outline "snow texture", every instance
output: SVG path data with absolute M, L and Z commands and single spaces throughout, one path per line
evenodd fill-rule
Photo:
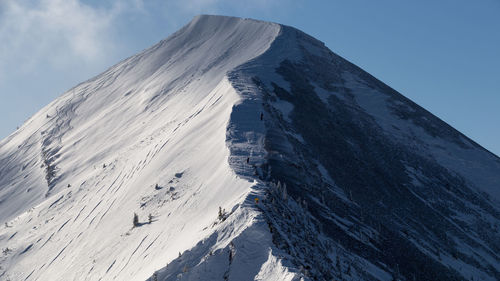
M 30 118 L 25 124 L 0 143 L 0 217 L 4 223 L 0 228 L 0 280 L 427 280 L 499 280 L 500 274 L 500 159 L 370 75 L 331 52 L 321 42 L 293 28 L 278 24 L 231 17 L 200 15 L 171 36 L 148 49 L 121 62 L 97 76 L 74 87 Z M 134 213 L 140 218 L 134 225 Z

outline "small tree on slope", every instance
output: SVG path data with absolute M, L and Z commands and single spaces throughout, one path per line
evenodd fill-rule
M 139 226 L 139 219 L 137 214 L 135 213 L 134 212 L 133 222 L 133 226 L 135 227 Z

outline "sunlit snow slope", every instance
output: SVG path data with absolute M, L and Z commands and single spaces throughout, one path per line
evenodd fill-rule
M 73 88 L 29 119 L 24 125 L 0 143 L 0 223 L 0 280 L 403 280 L 496 280 L 500 279 L 500 159 L 386 85 L 330 51 L 321 42 L 293 28 L 273 23 L 219 16 L 200 16 L 162 42 L 116 65 L 100 75 Z M 134 212 L 140 219 L 133 225 Z
M 32 117 L 18 130 L 0 143 L 0 217 L 3 225 L 0 231 L 0 244 L 4 252 L 0 257 L 0 280 L 143 280 L 215 231 L 219 205 L 239 217 L 225 237 L 219 237 L 214 249 L 227 246 L 230 240 L 255 223 L 252 211 L 238 209 L 252 189 L 254 182 L 237 177 L 228 164 L 229 151 L 226 145 L 226 130 L 232 108 L 241 98 L 228 81 L 226 72 L 264 52 L 279 32 L 279 25 L 235 18 L 200 16 L 164 41 L 114 66 L 104 73 L 73 88 Z M 255 276 L 268 258 L 268 249 L 262 246 L 260 256 L 265 259 L 246 270 Z M 138 213 L 141 226 L 132 229 L 133 212 Z M 152 223 L 147 222 L 149 213 L 153 216 Z

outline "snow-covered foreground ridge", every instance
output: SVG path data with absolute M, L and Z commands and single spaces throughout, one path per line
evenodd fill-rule
M 100 75 L 73 88 L 29 119 L 22 127 L 0 143 L 0 217 L 6 223 L 0 227 L 0 280 L 207 280 L 414 280 L 491 280 L 500 279 L 500 159 L 360 69 L 331 52 L 322 43 L 293 28 L 272 23 L 222 16 L 199 16 L 177 32 L 152 47 L 116 65 Z M 134 227 L 134 212 L 140 218 Z
M 1 217 L 6 223 L 1 229 L 0 243 L 5 252 L 0 258 L 0 279 L 26 280 L 143 280 L 185 251 L 215 233 L 219 235 L 211 250 L 225 247 L 234 238 L 256 223 L 256 212 L 241 207 L 255 183 L 235 176 L 228 163 L 229 150 L 226 146 L 226 130 L 232 107 L 242 99 L 224 76 L 228 71 L 264 52 L 279 32 L 279 25 L 233 18 L 200 16 L 167 39 L 149 49 L 118 64 L 99 76 L 75 87 L 36 114 L 0 145 L 1 172 L 0 183 Z M 240 218 L 228 227 L 217 225 L 219 205 Z M 263 258 L 261 265 L 268 260 L 268 247 L 253 258 Z M 141 226 L 133 228 L 132 220 L 134 212 L 138 214 Z M 254 230 L 265 246 L 267 237 Z M 254 268 L 243 268 L 255 276 Z M 148 222 L 149 213 L 154 217 Z

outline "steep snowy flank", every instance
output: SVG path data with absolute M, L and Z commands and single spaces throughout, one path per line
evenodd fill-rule
M 273 234 L 273 243 L 288 254 L 287 259 L 307 277 L 319 280 L 390 280 L 394 279 L 413 280 L 499 280 L 500 274 L 500 159 L 372 76 L 333 53 L 317 40 L 293 28 L 283 26 L 280 34 L 264 54 L 232 71 L 229 76 L 232 83 L 258 92 L 259 102 L 265 117 L 266 137 L 264 143 L 267 154 L 265 161 L 256 163 L 256 174 L 269 185 L 264 211 Z M 232 120 L 243 131 L 248 130 L 245 125 L 236 122 L 238 109 L 251 102 L 246 100 L 232 112 Z M 231 158 L 237 156 L 239 150 L 231 147 Z
M 259 55 L 267 49 L 280 30 L 279 25 L 229 17 L 199 16 L 173 35 L 147 50 L 118 64 L 99 76 L 75 87 L 36 114 L 23 126 L 0 144 L 0 216 L 5 222 L 0 231 L 0 244 L 3 251 L 0 257 L 0 280 L 143 280 L 204 239 L 208 239 L 211 251 L 226 247 L 237 236 L 249 232 L 261 238 L 253 243 L 260 246 L 247 261 L 252 267 L 242 264 L 246 271 L 256 277 L 261 270 L 273 275 L 279 263 L 269 255 L 270 234 L 256 222 L 259 215 L 255 210 L 241 207 L 255 183 L 237 177 L 228 164 L 229 151 L 226 145 L 226 130 L 233 105 L 241 99 L 225 76 L 229 70 Z M 223 223 L 217 218 L 220 205 L 230 217 Z M 135 212 L 139 217 L 139 226 L 133 228 L 132 219 Z M 238 238 L 245 243 L 252 243 L 249 239 Z M 260 261 L 250 259 L 259 257 Z
M 319 41 L 291 27 L 247 19 L 216 16 L 199 16 L 170 37 L 68 91 L 27 121 L 22 127 L 0 143 L 0 217 L 6 223 L 0 227 L 0 280 L 395 280 L 499 280 L 500 272 L 500 159 L 372 76 L 330 51 Z

